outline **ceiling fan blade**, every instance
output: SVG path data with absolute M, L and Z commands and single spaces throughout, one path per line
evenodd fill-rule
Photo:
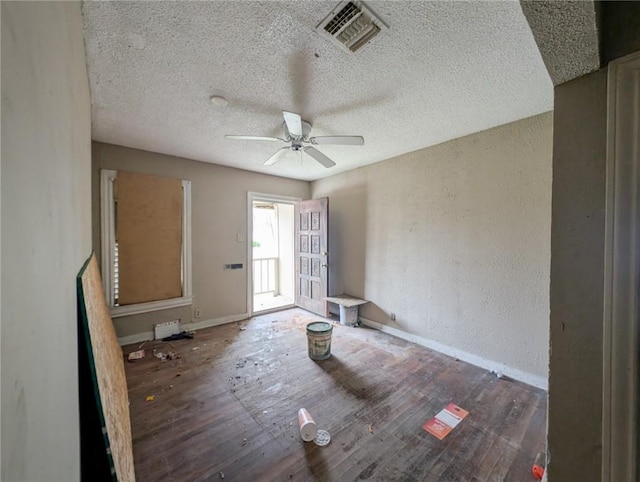
M 311 143 L 318 145 L 364 145 L 364 138 L 361 136 L 321 136 L 317 137 L 313 137 L 309 139 Z
M 277 151 L 268 159 L 264 162 L 265 167 L 266 166 L 270 166 L 276 163 L 282 159 L 279 155 L 283 149 L 284 150 L 289 149 L 289 147 L 282 147 Z
M 324 166 L 324 167 L 329 168 L 335 166 L 335 162 L 325 155 L 316 149 L 312 147 L 304 147 L 304 151 L 318 162 Z
M 264 141 L 279 141 L 284 142 L 284 140 L 279 138 L 273 137 L 252 136 L 240 135 L 225 135 L 225 138 L 230 139 L 237 140 L 241 140 Z
M 299 138 L 302 137 L 302 120 L 299 114 L 283 111 L 283 116 L 288 130 L 291 136 Z

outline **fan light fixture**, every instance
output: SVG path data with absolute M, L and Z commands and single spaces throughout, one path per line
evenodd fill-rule
M 335 166 L 335 162 L 314 147 L 312 145 L 348 145 L 359 146 L 364 145 L 364 138 L 361 136 L 323 136 L 309 137 L 310 132 L 312 127 L 310 123 L 301 119 L 300 115 L 291 112 L 283 111 L 283 138 L 258 136 L 232 135 L 225 135 L 227 139 L 261 141 L 271 141 L 289 143 L 291 144 L 280 149 L 265 161 L 264 165 L 272 165 L 280 160 L 278 154 L 283 150 L 287 149 L 305 153 L 327 168 Z

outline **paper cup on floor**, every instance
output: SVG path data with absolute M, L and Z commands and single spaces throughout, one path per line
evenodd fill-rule
M 303 441 L 308 442 L 314 440 L 317 434 L 317 427 L 315 422 L 307 410 L 303 408 L 301 408 L 298 413 L 298 421 L 300 434 Z

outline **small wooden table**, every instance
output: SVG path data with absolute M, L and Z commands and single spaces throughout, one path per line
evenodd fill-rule
M 327 301 L 338 304 L 340 309 L 340 324 L 352 326 L 358 323 L 358 308 L 360 305 L 368 303 L 368 301 L 359 299 L 345 294 L 336 296 L 323 298 Z

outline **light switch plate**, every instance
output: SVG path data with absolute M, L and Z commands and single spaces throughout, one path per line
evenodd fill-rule
M 245 242 L 245 237 L 244 233 L 238 233 L 236 236 L 237 242 L 241 243 L 244 242 Z
M 225 270 L 232 270 L 241 269 L 243 268 L 243 264 L 241 263 L 235 263 L 233 264 L 225 264 L 224 267 Z

